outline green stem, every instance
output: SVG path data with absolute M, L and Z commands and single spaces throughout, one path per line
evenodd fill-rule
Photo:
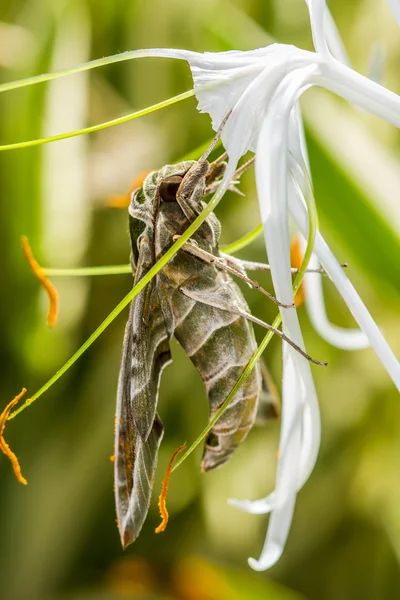
M 116 265 L 92 267 L 64 268 L 43 268 L 44 275 L 54 277 L 63 276 L 67 277 L 72 276 L 89 276 L 112 275 L 128 274 L 132 272 L 131 264 L 125 264 L 123 265 Z M 221 247 L 221 250 L 227 253 L 234 253 L 248 245 L 262 232 L 262 225 L 258 225 L 257 227 L 241 238 L 227 245 Z M 183 159 L 178 162 L 182 162 L 190 159 Z
M 54 277 L 63 276 L 67 277 L 72 276 L 89 276 L 112 275 L 128 274 L 133 272 L 130 264 L 126 264 L 124 265 L 116 265 L 92 267 L 64 268 L 43 268 L 44 275 Z
M 182 246 L 195 232 L 206 219 L 210 213 L 214 211 L 221 198 L 221 194 L 218 190 L 201 213 L 182 235 L 173 245 L 157 262 L 114 309 L 101 324 L 85 342 L 49 381 L 42 386 L 37 392 L 9 416 L 7 420 L 10 420 L 19 414 L 35 401 L 55 383 L 79 358 L 93 343 L 122 311 L 167 263 L 177 252 Z
M 262 223 L 258 225 L 244 236 L 235 241 L 230 244 L 225 245 L 220 247 L 222 251 L 229 254 L 233 254 L 237 252 L 247 246 L 251 243 L 262 233 L 263 229 Z
M 222 415 L 249 375 L 271 340 L 273 336 L 273 332 L 269 331 L 265 336 L 251 359 L 243 371 L 238 380 L 220 408 L 201 433 L 187 450 L 175 463 L 173 467 L 172 472 L 180 466 L 186 459 L 204 439 Z M 293 295 L 295 296 L 299 288 L 310 261 L 314 246 L 317 227 L 317 215 L 313 196 L 310 194 L 305 197 L 308 211 L 309 225 L 309 232 L 306 250 L 303 259 L 302 263 L 293 285 Z M 281 323 L 281 316 L 279 313 L 272 324 L 273 328 L 278 328 Z
M 48 73 L 19 80 L 5 83 L 0 85 L 0 93 L 3 92 L 53 80 L 62 77 L 86 71 L 111 64 L 139 58 L 153 58 L 149 55 L 148 50 L 139 51 L 128 51 L 118 54 L 109 56 L 83 63 L 79 65 L 52 73 Z
M 82 129 L 55 135 L 49 137 L 32 140 L 4 145 L 0 145 L 0 151 L 18 149 L 31 147 L 60 140 L 70 138 L 97 131 L 127 122 L 134 119 L 141 117 L 191 97 L 194 96 L 194 90 L 189 90 L 176 96 L 160 102 L 143 109 L 115 119 Z

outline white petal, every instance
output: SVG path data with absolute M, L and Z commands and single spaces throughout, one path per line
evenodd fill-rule
M 353 286 L 319 232 L 318 231 L 314 250 L 319 260 L 341 295 L 355 319 L 369 340 L 371 345 L 389 374 L 398 389 L 400 390 L 400 364 L 359 296 Z M 304 234 L 307 228 L 307 218 L 305 209 L 303 204 L 298 197 L 290 195 L 290 211 L 300 230 Z
M 350 62 L 334 20 L 324 0 L 305 0 L 310 9 L 310 17 L 313 34 L 314 46 L 317 51 L 326 51 L 326 43 L 332 55 L 332 56 L 344 64 L 350 66 Z M 320 43 L 320 38 L 324 38 L 326 42 L 322 39 Z
M 322 281 L 322 276 L 315 273 L 305 274 L 303 283 L 305 288 L 305 302 L 308 315 L 311 322 L 314 328 L 322 338 L 332 345 L 345 350 L 358 350 L 363 349 L 369 346 L 369 341 L 364 332 L 359 329 L 348 329 L 342 328 L 331 323 L 326 314 Z M 310 269 L 318 269 L 321 265 L 314 253 L 309 265 Z
M 245 499 L 246 500 L 241 500 L 233 498 L 228 498 L 228 504 L 231 506 L 239 509 L 250 514 L 266 514 L 272 511 L 276 506 L 276 494 L 277 493 L 273 492 L 265 498 L 259 500 L 253 501 Z
M 279 87 L 273 99 L 259 137 L 256 158 L 256 178 L 261 211 L 274 286 L 277 295 L 285 304 L 293 301 L 292 284 L 290 270 L 290 244 L 287 217 L 287 189 L 286 148 L 289 132 L 290 114 L 300 89 L 306 85 L 312 71 L 304 69 L 297 73 L 296 80 L 284 81 Z M 297 489 L 301 480 L 310 473 L 315 463 L 320 441 L 320 426 L 318 405 L 309 363 L 292 349 L 284 347 L 290 358 L 290 362 L 286 364 L 286 371 L 292 369 L 294 376 L 290 380 L 298 382 L 296 392 L 298 403 L 302 395 L 306 401 L 305 416 L 306 436 L 301 436 L 303 415 L 298 414 L 299 422 L 295 422 L 291 395 L 284 393 L 283 410 L 292 410 L 291 418 L 290 439 L 286 437 L 289 418 L 283 414 L 280 449 L 285 450 L 278 463 L 278 471 L 274 506 L 262 555 L 259 562 L 250 559 L 249 564 L 259 570 L 267 568 L 276 562 L 282 553 L 291 523 Z M 303 348 L 304 346 L 296 310 L 281 310 L 284 332 Z M 297 456 L 294 455 L 293 448 L 297 448 Z
M 289 532 L 296 496 L 296 481 L 298 477 L 300 458 L 302 412 L 301 396 L 302 383 L 296 370 L 293 358 L 294 350 L 285 346 L 284 351 L 282 398 L 282 416 L 281 437 L 279 449 L 280 455 L 278 462 L 277 477 L 275 496 L 276 502 L 271 515 L 265 542 L 259 561 L 249 559 L 250 566 L 256 570 L 265 570 L 274 564 L 281 556 Z
M 308 0 L 307 3 L 309 7 L 312 34 L 315 50 L 325 57 L 329 56 L 328 46 L 327 44 L 325 28 L 326 20 L 326 4 L 325 0 Z
M 284 145 L 288 135 L 288 125 L 290 110 L 297 95 L 294 91 L 302 84 L 307 84 L 307 75 L 305 71 L 297 76 L 298 81 L 292 81 L 286 97 L 277 95 L 261 130 L 256 158 L 256 176 L 258 193 L 267 249 L 276 296 L 283 302 L 289 304 L 293 302 L 292 281 L 290 266 L 290 241 L 288 229 L 287 198 L 286 153 Z M 294 360 L 299 373 L 305 387 L 305 397 L 306 401 L 305 418 L 310 419 L 313 425 L 309 427 L 312 434 L 303 440 L 305 445 L 302 476 L 297 478 L 296 484 L 309 476 L 316 461 L 320 440 L 319 408 L 309 362 L 297 353 L 294 353 Z M 303 340 L 296 309 L 281 309 L 284 332 L 296 343 L 304 349 Z
M 200 111 L 210 114 L 214 130 L 217 130 L 226 114 L 235 107 L 234 112 L 222 132 L 221 137 L 229 156 L 238 154 L 242 155 L 248 150 L 255 150 L 260 128 L 270 100 L 283 77 L 295 67 L 307 66 L 315 62 L 315 54 L 280 44 L 274 44 L 266 48 L 255 51 L 256 57 L 251 64 L 245 57 L 254 53 L 223 53 L 225 68 L 219 71 L 215 67 L 218 55 L 206 53 L 201 65 L 196 57 L 196 64 L 189 60 L 191 67 Z M 237 59 L 241 60 L 238 67 Z
M 398 25 L 400 26 L 400 1 L 398 0 L 387 0 L 389 6 L 396 20 Z
M 400 128 L 400 97 L 391 91 L 347 67 L 337 61 L 326 61 L 320 63 L 321 72 L 315 79 L 315 83 L 346 99 L 350 102 L 394 125 Z

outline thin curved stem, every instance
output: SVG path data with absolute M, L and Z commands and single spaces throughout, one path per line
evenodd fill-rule
M 260 236 L 263 230 L 262 224 L 258 224 L 254 229 L 249 232 L 244 236 L 233 242 L 229 244 L 221 246 L 221 251 L 222 251 L 228 254 L 233 254 L 239 251 L 253 242 L 256 238 Z
M 209 203 L 195 220 L 182 235 L 134 287 L 113 310 L 100 325 L 84 343 L 62 367 L 31 397 L 22 405 L 8 417 L 8 421 L 12 419 L 34 402 L 56 382 L 80 357 L 93 343 L 132 300 L 153 278 L 167 263 L 188 240 L 206 219 L 215 209 L 222 197 L 221 193 L 218 191 L 211 199 Z
M 125 123 L 129 121 L 146 115 L 186 99 L 194 96 L 194 90 L 192 89 L 173 97 L 127 115 L 92 126 L 77 130 L 43 138 L 10 144 L 0 145 L 0 151 L 12 150 L 36 146 L 52 142 L 70 138 L 101 130 L 120 124 Z
M 131 274 L 132 272 L 132 268 L 130 264 L 126 264 L 122 265 L 116 265 L 92 267 L 65 268 L 42 268 L 43 271 L 46 276 L 57 277 L 94 276 L 110 275 Z

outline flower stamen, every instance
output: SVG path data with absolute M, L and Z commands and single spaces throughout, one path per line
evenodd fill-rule
M 163 532 L 166 528 L 169 518 L 169 516 L 166 505 L 166 498 L 168 491 L 169 482 L 171 475 L 173 464 L 176 457 L 180 452 L 186 449 L 186 443 L 177 448 L 174 452 L 168 464 L 164 478 L 162 483 L 162 487 L 160 495 L 158 504 L 162 521 L 159 526 L 155 529 L 155 533 Z
M 27 485 L 27 481 L 22 475 L 21 468 L 18 459 L 10 447 L 6 442 L 3 436 L 7 420 L 12 409 L 19 401 L 23 397 L 27 390 L 24 387 L 21 392 L 8 404 L 0 416 L 0 449 L 10 460 L 16 477 L 19 482 L 24 485 Z
M 292 267 L 299 269 L 302 263 L 303 258 L 301 250 L 301 239 L 298 235 L 293 238 L 290 250 L 290 258 Z M 304 285 L 305 284 L 301 283 L 297 292 L 294 299 L 294 303 L 296 308 L 300 306 L 304 303 L 305 299 L 305 292 Z
M 144 170 L 136 176 L 133 180 L 129 189 L 127 193 L 123 194 L 110 195 L 107 200 L 107 206 L 111 208 L 128 208 L 131 198 L 132 193 L 138 188 L 142 187 L 144 181 L 147 176 L 152 170 Z
M 57 321 L 58 305 L 58 294 L 55 287 L 46 276 L 42 268 L 34 257 L 27 236 L 22 236 L 21 239 L 23 251 L 26 258 L 32 270 L 47 292 L 49 299 L 49 306 L 47 318 L 47 323 L 49 327 L 54 327 Z

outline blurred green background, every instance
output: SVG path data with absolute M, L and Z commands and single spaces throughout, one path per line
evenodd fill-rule
M 159 407 L 166 431 L 160 455 L 154 500 L 140 539 L 123 554 L 115 525 L 112 470 L 114 404 L 126 310 L 70 371 L 36 404 L 8 425 L 5 437 L 18 455 L 29 486 L 18 485 L 7 458 L 0 458 L 0 599 L 5 600 L 116 600 L 123 598 L 194 600 L 392 600 L 400 596 L 400 405 L 396 390 L 372 350 L 346 353 L 330 347 L 313 332 L 303 307 L 301 317 L 309 353 L 330 363 L 328 369 L 313 368 L 322 411 L 323 442 L 316 470 L 298 498 L 293 526 L 283 558 L 272 570 L 260 575 L 247 568 L 246 557 L 260 555 L 268 517 L 247 515 L 227 506 L 226 497 L 258 498 L 273 490 L 279 422 L 255 428 L 229 464 L 205 476 L 199 472 L 201 448 L 172 476 L 168 500 L 171 519 L 164 535 L 153 534 L 159 519 L 156 499 L 165 467 L 173 450 L 185 440 L 192 441 L 207 421 L 207 403 L 200 378 L 177 344 L 172 347 L 174 362 L 163 374 Z M 132 286 L 130 276 L 54 279 L 60 294 L 60 320 L 54 331 L 45 325 L 47 299 L 25 263 L 19 237 L 26 233 L 41 264 L 53 267 L 126 263 L 130 254 L 126 211 L 107 208 L 108 195 L 126 192 L 137 174 L 175 160 L 212 136 L 208 116 L 198 114 L 194 98 L 163 111 L 93 135 L 0 154 L 1 202 L 0 206 L 1 302 L 0 338 L 1 408 L 25 385 L 31 395 L 63 364 Z M 95 58 L 139 47 L 184 47 L 199 51 L 247 49 L 266 45 L 273 39 L 312 49 L 308 15 L 303 0 L 100 0 L 0 0 L 0 62 L 2 82 L 74 65 Z M 400 205 L 399 132 L 321 90 L 312 90 L 302 99 L 321 228 L 340 260 L 349 262 L 349 274 L 398 356 L 400 352 Z M 11 143 L 71 130 L 129 113 L 192 87 L 188 65 L 177 61 L 148 59 L 114 66 L 0 95 L 0 143 Z M 385 51 L 384 85 L 399 93 L 400 34 L 384 0 L 331 0 L 330 5 L 355 68 L 368 75 L 374 53 Z M 217 209 L 223 225 L 223 243 L 231 242 L 260 222 L 251 171 L 242 178 L 246 198 L 228 195 Z M 331 321 L 346 326 L 355 325 L 332 285 L 324 281 Z M 253 313 L 271 322 L 276 310 L 259 294 L 244 290 Z M 274 377 L 280 383 L 282 345 L 274 339 L 265 354 Z M 254 260 L 266 260 L 261 239 L 240 254 Z M 270 288 L 268 277 L 259 279 Z

